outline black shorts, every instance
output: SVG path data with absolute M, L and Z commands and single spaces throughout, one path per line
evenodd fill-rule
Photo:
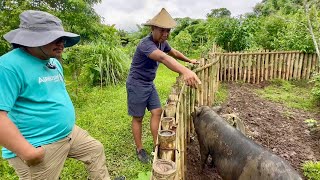
M 161 108 L 160 100 L 156 89 L 154 85 L 134 85 L 126 83 L 127 97 L 128 113 L 130 116 L 139 117 L 143 117 L 145 113 L 146 108 L 150 111 L 157 108 Z

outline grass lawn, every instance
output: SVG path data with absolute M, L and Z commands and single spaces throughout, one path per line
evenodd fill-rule
M 72 97 L 75 103 L 77 120 L 76 124 L 89 132 L 90 135 L 101 141 L 105 148 L 106 153 L 107 165 L 110 174 L 113 178 L 120 175 L 125 175 L 129 179 L 137 179 L 146 173 L 151 171 L 151 164 L 145 165 L 139 162 L 136 157 L 135 151 L 135 147 L 131 130 L 131 118 L 127 115 L 126 92 L 125 84 L 122 85 L 106 87 L 102 89 L 99 88 L 87 89 L 78 94 L 78 98 Z M 160 65 L 155 83 L 157 87 L 162 104 L 164 104 L 167 98 L 172 86 L 178 74 L 170 71 L 165 66 Z M 62 172 L 61 177 L 62 179 L 71 180 L 83 180 L 87 179 L 87 174 L 83 164 L 73 159 L 68 159 Z M 149 126 L 149 120 L 150 116 L 147 111 L 143 124 L 143 142 L 146 150 L 150 153 L 153 149 L 153 145 L 152 138 Z M 9 166 L 7 162 L 0 158 L 0 180 L 5 180 L 18 179 L 13 169 Z

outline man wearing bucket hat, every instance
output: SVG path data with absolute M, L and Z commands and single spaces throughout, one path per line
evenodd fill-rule
M 15 170 L 20 179 L 58 179 L 66 158 L 69 157 L 80 160 L 85 164 L 91 179 L 110 179 L 106 165 L 104 149 L 102 144 L 90 136 L 86 131 L 75 125 L 75 111 L 65 86 L 62 67 L 57 58 L 61 57 L 64 47 L 70 47 L 78 43 L 80 39 L 79 35 L 64 31 L 61 20 L 47 12 L 28 10 L 20 14 L 20 27 L 4 35 L 4 38 L 13 45 L 14 49 L 0 57 L 0 145 L 3 146 L 2 155 Z
M 197 60 L 191 60 L 178 51 L 170 47 L 167 41 L 170 31 L 170 30 L 176 26 L 176 22 L 164 8 L 153 18 L 143 25 L 151 26 L 151 33 L 140 42 L 136 50 L 132 61 L 130 70 L 126 85 L 127 91 L 128 109 L 128 113 L 132 118 L 132 131 L 136 146 L 136 152 L 139 160 L 144 163 L 148 163 L 150 159 L 143 147 L 141 139 L 142 133 L 142 120 L 144 116 L 146 107 L 151 113 L 150 127 L 154 143 L 156 143 L 160 118 L 162 111 L 158 94 L 153 82 L 154 81 L 159 63 L 163 63 L 168 68 L 182 75 L 185 83 L 191 87 L 195 87 L 201 83 L 199 79 L 195 73 L 184 66 L 177 62 L 174 58 L 190 63 L 197 64 Z

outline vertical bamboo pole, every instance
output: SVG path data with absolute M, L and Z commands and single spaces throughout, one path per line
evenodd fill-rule
M 311 70 L 312 68 L 312 55 L 310 54 L 304 54 L 305 58 L 306 61 L 307 59 L 308 65 L 306 79 L 310 79 L 310 76 L 312 72 Z
M 228 69 L 227 62 L 227 56 L 225 55 L 223 55 L 224 67 L 225 68 L 224 71 L 224 81 L 227 81 L 227 73 Z
M 200 99 L 200 105 L 204 105 L 204 98 L 205 84 L 205 77 L 204 79 L 205 73 L 204 75 L 204 70 L 200 70 L 202 71 L 200 72 L 201 76 L 200 78 L 203 83 L 201 84 Z M 201 66 L 204 66 L 205 64 L 205 62 L 203 58 L 201 60 Z
M 213 75 L 212 68 L 213 70 L 213 65 L 211 65 L 208 69 L 208 81 L 209 79 L 208 84 L 208 88 L 207 99 L 207 103 L 206 105 L 210 107 L 212 104 L 212 98 L 211 91 L 213 91 L 212 87 L 213 79 Z M 210 63 L 214 61 L 212 60 L 211 58 Z
M 269 78 L 269 53 L 270 55 L 269 50 L 266 50 L 266 52 L 264 62 L 265 63 L 264 68 L 265 69 L 264 74 L 265 72 L 264 76 L 264 80 L 266 80 L 266 82 Z
M 243 55 L 242 62 L 243 69 L 242 67 L 243 71 L 243 82 L 246 82 L 246 79 L 249 79 L 247 78 L 248 74 L 248 66 L 249 60 L 247 59 L 247 55 L 245 55 L 244 57 Z
M 274 60 L 275 55 L 276 54 L 272 53 L 270 55 L 270 74 L 269 72 L 271 81 L 273 79 L 274 71 L 273 73 L 274 69 L 274 63 L 275 65 Z
M 264 77 L 265 63 L 265 52 L 266 50 L 262 51 L 261 53 L 260 68 L 260 82 L 264 81 Z
M 187 134 L 187 144 L 190 143 L 191 127 L 191 117 L 189 116 L 190 114 L 190 87 L 187 87 L 186 89 L 186 93 L 185 100 L 186 106 L 185 113 Z
M 293 53 L 292 58 L 294 60 L 293 67 L 293 76 L 292 76 L 295 80 L 298 79 L 299 73 L 299 59 L 296 54 L 297 53 Z M 288 79 L 291 80 L 292 78 Z
M 251 71 L 253 63 L 254 55 L 250 54 L 251 55 L 246 54 L 245 57 L 248 59 L 247 64 L 247 73 L 248 71 L 247 76 L 247 82 L 250 83 L 251 81 L 252 73 L 252 69 Z
M 312 73 L 318 72 L 318 67 L 317 54 L 313 54 L 312 69 Z
M 300 60 L 303 61 L 302 72 L 302 79 L 306 79 L 308 64 L 308 58 L 307 60 L 304 56 L 304 53 L 300 52 Z
M 239 63 L 238 61 L 239 65 L 239 72 L 238 79 L 241 80 L 243 79 L 243 72 L 244 74 L 243 69 L 243 55 L 241 56 L 239 56 Z
M 241 57 L 241 54 L 237 54 L 236 56 L 235 65 L 235 81 L 238 81 L 238 79 L 239 73 L 238 75 L 239 71 L 239 57 Z
M 282 79 L 281 75 L 282 73 L 283 59 L 283 55 L 281 52 L 280 54 L 278 68 L 278 79 Z
M 284 81 L 285 79 L 286 69 L 287 63 L 287 59 L 288 55 L 285 53 L 284 52 L 283 65 L 282 63 L 283 67 L 282 65 L 282 72 L 281 77 Z
M 194 111 L 195 103 L 195 96 L 196 90 L 193 88 L 191 88 L 191 99 L 190 112 L 192 113 Z M 195 132 L 193 120 L 193 118 L 191 115 L 191 134 L 194 134 Z
M 289 80 L 289 75 L 290 71 L 291 61 L 291 59 L 292 61 L 291 56 L 292 58 L 291 53 L 286 53 L 287 57 L 286 62 L 286 67 L 285 80 Z
M 290 72 L 291 76 L 289 76 L 289 80 L 293 79 L 297 79 L 298 76 L 299 60 L 296 55 L 296 53 L 292 53 L 291 60 L 292 58 L 292 62 L 290 68 Z
M 227 59 L 228 66 L 227 67 L 228 71 L 227 69 L 228 73 L 228 77 L 227 81 L 230 81 L 231 79 L 231 59 L 230 55 L 226 55 Z
M 298 77 L 297 77 L 299 80 L 302 79 L 302 74 L 303 72 L 302 71 L 303 61 L 300 57 L 300 53 L 296 53 L 296 59 L 297 59 L 299 63 L 298 68 Z
M 256 83 L 256 79 L 258 78 L 256 78 L 257 74 L 256 76 L 257 72 L 256 74 L 257 68 L 257 62 L 258 54 L 254 54 L 254 58 L 252 60 L 252 72 L 253 70 L 252 76 L 253 80 L 252 83 Z
M 208 85 L 209 81 L 208 76 L 208 68 L 206 68 L 202 70 L 204 73 L 204 77 L 203 75 L 204 81 L 204 85 L 203 94 L 204 92 L 203 97 L 203 105 L 207 105 L 208 101 Z
M 261 52 L 263 51 L 260 51 L 259 55 L 258 53 L 257 66 L 257 79 L 256 83 L 259 84 L 260 82 L 260 78 L 261 64 Z
M 274 57 L 274 71 L 273 74 L 274 72 L 273 77 L 275 80 L 278 76 L 276 75 L 278 75 L 278 71 L 279 59 L 279 55 L 277 52 Z
M 180 97 L 179 100 L 177 102 L 176 120 L 177 124 L 176 135 L 176 147 L 179 153 L 177 153 L 176 158 L 176 162 L 175 162 L 177 166 L 177 180 L 180 180 L 180 177 L 182 177 L 182 175 L 181 173 L 183 172 L 181 166 L 182 166 L 181 155 L 181 128 L 180 123 L 181 125 L 180 118 Z
M 223 81 L 223 77 L 222 79 L 223 75 L 223 71 L 224 73 L 222 66 L 223 68 L 223 63 L 224 65 L 222 55 L 220 55 L 218 56 L 219 60 L 219 73 L 220 71 L 219 76 L 219 80 L 222 81 Z

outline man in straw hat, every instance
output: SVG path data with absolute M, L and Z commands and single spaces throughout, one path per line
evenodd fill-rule
M 167 41 L 171 29 L 175 27 L 176 23 L 167 11 L 164 8 L 152 19 L 148 21 L 145 25 L 151 27 L 151 34 L 142 39 L 136 50 L 132 61 L 130 70 L 126 85 L 127 90 L 128 108 L 128 113 L 132 118 L 132 130 L 136 146 L 136 152 L 139 160 L 144 163 L 148 163 L 150 160 L 147 153 L 143 147 L 141 140 L 142 132 L 142 120 L 144 116 L 146 107 L 151 113 L 150 127 L 154 143 L 156 143 L 158 128 L 162 111 L 158 94 L 153 82 L 154 81 L 159 63 L 163 63 L 168 68 L 182 75 L 185 83 L 191 87 L 195 87 L 201 83 L 199 79 L 195 73 L 184 66 L 177 62 L 174 58 L 190 63 L 196 64 L 197 60 L 191 60 L 178 51 L 170 47 Z
M 61 55 L 65 47 L 70 47 L 78 43 L 80 39 L 79 35 L 64 31 L 61 20 L 47 12 L 28 10 L 20 14 L 20 27 L 4 35 L 4 38 L 13 45 L 14 49 L 0 57 L 0 145 L 3 146 L 2 155 L 15 170 L 20 179 L 58 179 L 66 158 L 69 157 L 77 159 L 84 162 L 89 173 L 90 179 L 110 179 L 106 165 L 104 149 L 102 144 L 90 136 L 86 131 L 75 125 L 75 111 L 65 86 L 62 67 L 57 58 L 61 57 Z

